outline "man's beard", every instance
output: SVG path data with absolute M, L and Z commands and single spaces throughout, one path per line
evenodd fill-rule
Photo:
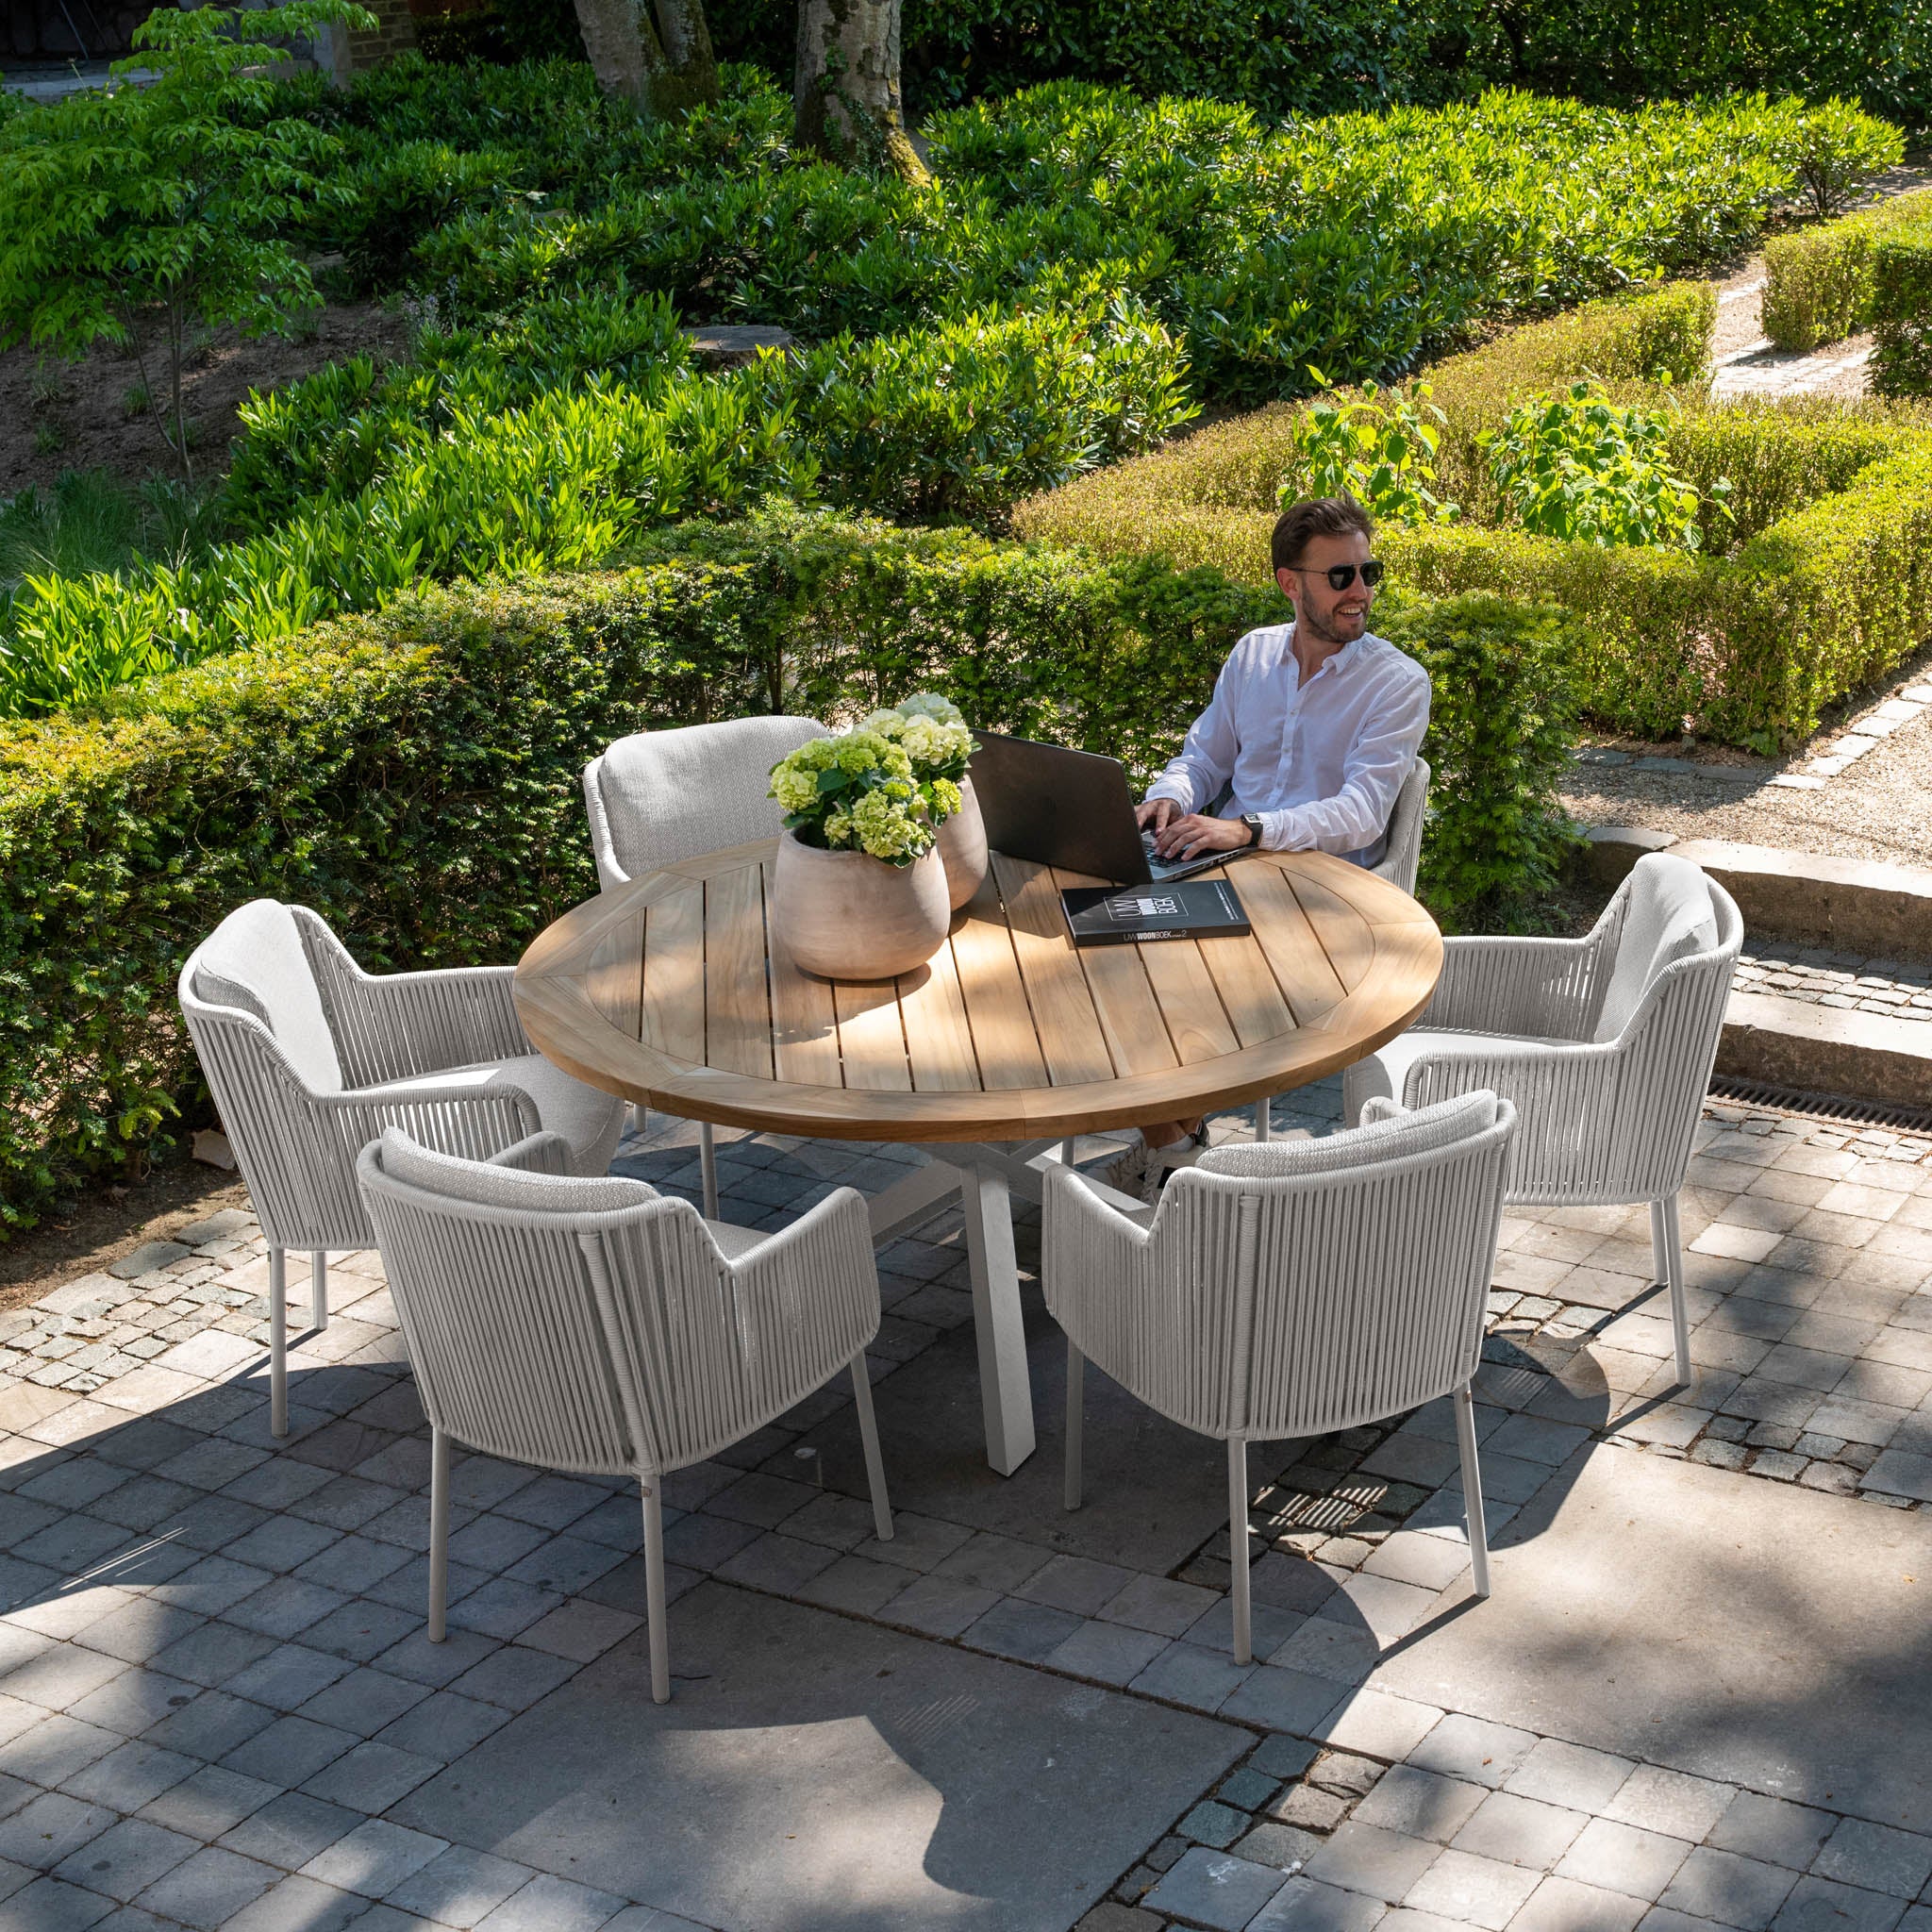
M 1361 632 L 1352 628 L 1345 634 L 1309 610 L 1298 613 L 1298 619 L 1315 638 L 1325 643 L 1345 644 L 1354 641 Z M 1351 619 L 1351 624 L 1359 625 L 1365 631 L 1367 612 L 1363 612 Z

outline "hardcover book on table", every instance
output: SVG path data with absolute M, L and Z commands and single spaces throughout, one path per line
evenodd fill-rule
M 1075 946 L 1143 942 L 1164 940 L 1242 936 L 1251 932 L 1252 926 L 1232 886 L 1225 879 L 1200 879 L 1144 886 L 1066 889 L 1061 893 L 1064 913 Z

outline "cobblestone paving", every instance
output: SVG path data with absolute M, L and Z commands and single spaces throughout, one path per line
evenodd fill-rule
M 1769 993 L 1808 1004 L 1841 1009 L 1855 1009 L 1898 1019 L 1932 1020 L 1932 965 L 1758 940 L 1739 960 L 1735 983 L 1738 991 Z
M 641 1625 L 636 1503 L 626 1485 L 554 1477 L 473 1455 L 455 1468 L 450 1641 L 424 1641 L 426 1441 L 376 1257 L 335 1257 L 330 1325 L 292 1353 L 293 1434 L 285 1446 L 267 1438 L 258 1229 L 228 1212 L 3 1320 L 0 1375 L 0 1924 L 25 1929 L 469 1927 L 671 1932 L 690 1921 L 406 1827 L 385 1813 Z M 892 1545 L 872 1543 L 863 1507 L 800 1478 L 799 1438 L 844 1406 L 826 1391 L 720 1459 L 667 1484 L 673 1595 L 708 1576 L 1244 1726 L 1253 1747 L 1123 1874 L 1083 1932 L 1158 1932 L 1158 1927 L 1507 1932 L 1932 1932 L 1932 1840 L 1359 1688 L 1466 1569 L 1451 1422 L 1439 1404 L 1381 1427 L 1282 1447 L 1253 1496 L 1257 1663 L 1231 1661 L 1224 1530 L 1169 1571 L 1091 1559 L 905 1508 Z M 1603 1441 L 1911 1510 L 1932 1494 L 1932 1141 L 1712 1106 L 1685 1196 L 1696 1381 L 1675 1389 L 1642 1209 L 1557 1211 L 1506 1220 L 1478 1411 L 1492 1534 L 1580 1448 Z M 880 1384 L 971 1317 L 957 1220 L 941 1219 L 881 1253 L 886 1318 L 873 1357 Z M 728 1217 L 775 1226 L 841 1181 L 874 1189 L 903 1170 L 891 1150 L 755 1141 L 721 1149 Z M 619 1165 L 673 1191 L 696 1188 L 692 1129 L 676 1122 L 625 1147 Z M 1326 1131 L 1338 1108 L 1333 1083 L 1277 1106 L 1277 1130 Z

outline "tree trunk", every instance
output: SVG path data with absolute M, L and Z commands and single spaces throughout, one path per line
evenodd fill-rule
M 658 0 L 656 24 L 647 0 L 575 0 L 575 10 L 590 64 L 602 92 L 630 100 L 647 116 L 676 115 L 696 103 L 719 99 L 717 70 L 702 0 Z
M 794 98 L 795 133 L 799 143 L 844 162 L 872 158 L 906 179 L 922 182 L 930 177 L 905 132 L 901 93 L 901 0 L 800 0 Z

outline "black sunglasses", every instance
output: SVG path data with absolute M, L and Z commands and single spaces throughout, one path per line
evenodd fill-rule
M 1357 578 L 1357 567 L 1353 564 L 1340 564 L 1319 572 L 1297 566 L 1288 566 L 1298 574 L 1322 575 L 1333 591 L 1341 591 L 1351 587 Z M 1385 574 L 1385 565 L 1380 559 L 1370 558 L 1358 568 L 1364 587 L 1373 590 L 1381 582 Z

